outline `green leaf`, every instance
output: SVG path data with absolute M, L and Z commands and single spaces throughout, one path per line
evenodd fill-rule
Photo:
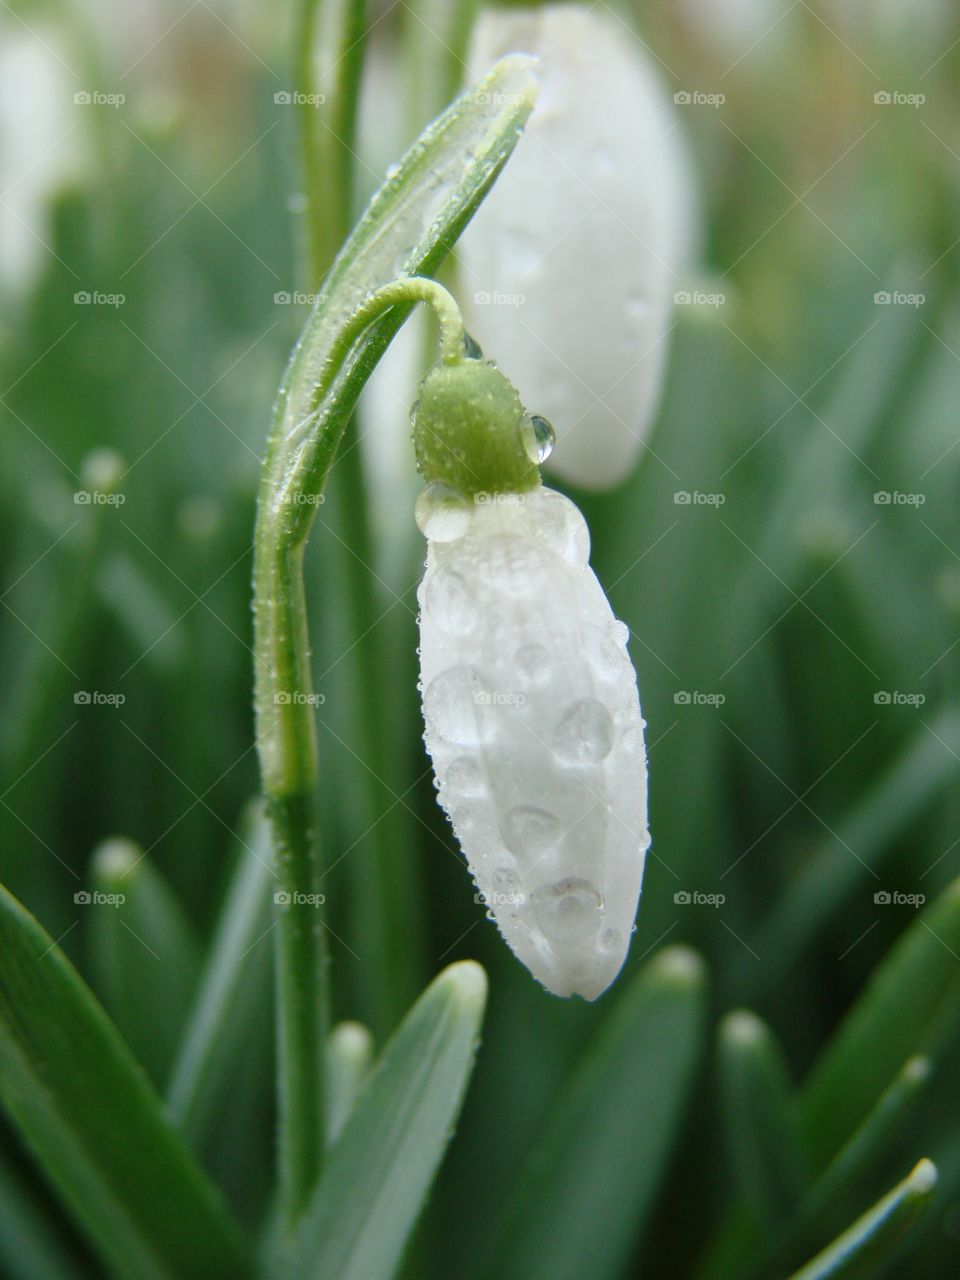
M 750 945 L 766 959 L 761 981 L 773 989 L 796 964 L 814 934 L 844 905 L 855 887 L 868 881 L 880 887 L 866 868 L 877 868 L 883 855 L 894 849 L 898 838 L 960 770 L 960 712 L 951 707 L 930 721 L 930 726 L 919 726 L 900 754 L 836 826 L 836 834 L 828 834 L 805 861 L 800 871 L 770 910 Z M 912 1050 L 910 1045 L 900 1061 Z
M 791 1280 L 836 1280 L 862 1274 L 876 1262 L 887 1258 L 903 1234 L 915 1221 L 932 1197 L 937 1179 L 937 1170 L 930 1160 L 924 1159 L 918 1163 L 909 1176 L 827 1248 L 793 1276 Z
M 960 878 L 920 915 L 876 970 L 868 986 L 821 1057 L 797 1101 L 797 1117 L 807 1149 L 818 1167 L 823 1167 L 863 1121 L 910 1056 L 923 1051 L 960 981 Z
M 8 1280 L 84 1280 L 87 1272 L 71 1258 L 66 1241 L 61 1238 L 60 1224 L 55 1221 L 49 1199 L 41 1200 L 36 1187 L 28 1184 L 22 1170 L 10 1159 L 6 1150 L 0 1147 L 0 1273 Z
M 327 1126 L 328 1142 L 333 1144 L 342 1132 L 370 1068 L 374 1051 L 373 1037 L 366 1027 L 356 1022 L 344 1022 L 332 1029 L 328 1044 L 327 1105 Z
M 446 968 L 423 993 L 388 1044 L 327 1161 L 324 1173 L 293 1243 L 287 1263 L 277 1275 L 315 1280 L 386 1280 L 394 1274 L 406 1241 L 419 1214 L 457 1116 L 474 1060 L 487 985 L 483 969 L 467 960 Z
M 91 877 L 94 890 L 108 897 L 108 902 L 93 900 L 88 908 L 94 984 L 104 1004 L 139 1059 L 160 1087 L 165 1083 L 193 994 L 199 970 L 199 947 L 192 927 L 169 886 L 136 844 L 119 838 L 102 843 L 93 854 Z
M 132 1280 L 187 1280 L 191 1277 L 240 1277 L 250 1273 L 245 1243 L 216 1191 L 193 1160 L 164 1115 L 161 1104 L 112 1023 L 52 939 L 6 890 L 0 890 L 0 1097 L 27 1144 L 115 1272 Z
M 201 1145 L 229 1103 L 229 1088 L 239 1063 L 257 1042 L 269 1000 L 273 972 L 272 951 L 268 938 L 273 926 L 270 888 L 275 878 L 270 863 L 269 834 L 261 803 L 250 807 L 239 825 L 241 856 L 221 912 L 170 1079 L 167 1098 L 171 1116 L 194 1145 Z
M 759 1219 L 774 1224 L 783 1220 L 800 1199 L 804 1183 L 803 1161 L 790 1106 L 791 1088 L 782 1052 L 767 1024 L 746 1009 L 729 1014 L 720 1026 L 719 1047 L 720 1082 L 729 1145 L 743 1193 Z
M 705 972 L 699 957 L 685 948 L 669 948 L 645 965 L 617 1000 L 563 1088 L 511 1194 L 509 1216 L 487 1273 L 498 1280 L 571 1280 L 586 1276 L 598 1280 L 622 1276 L 625 1260 L 653 1206 L 691 1084 L 701 1044 L 705 1007 Z

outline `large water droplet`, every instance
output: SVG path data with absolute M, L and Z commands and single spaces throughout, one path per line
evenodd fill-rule
M 619 621 L 615 621 L 610 628 L 610 633 L 613 640 L 624 649 L 629 641 L 629 629 L 626 623 Z
M 448 791 L 464 798 L 475 798 L 483 794 L 486 788 L 484 775 L 478 763 L 468 756 L 462 756 L 452 761 L 446 772 L 444 782 Z
M 535 507 L 540 534 L 568 563 L 579 566 L 586 564 L 590 553 L 590 541 L 588 528 L 582 515 L 574 503 L 559 492 L 545 488 L 537 493 Z
M 527 414 L 520 423 L 521 441 L 525 452 L 530 461 L 538 465 L 546 461 L 552 452 L 557 438 L 552 424 L 542 416 L 534 414 Z
M 470 667 L 459 666 L 448 669 L 432 681 L 424 694 L 424 711 L 428 730 L 451 743 L 462 746 L 478 746 L 483 739 L 482 708 L 477 696 L 483 689 L 483 683 L 477 672 Z
M 562 945 L 578 944 L 593 936 L 600 925 L 602 900 L 596 888 L 590 881 L 575 877 L 568 877 L 537 890 L 531 897 L 537 921 L 549 941 Z
M 626 665 L 623 652 L 608 630 L 590 624 L 584 631 L 584 647 L 593 669 L 604 680 L 614 680 L 625 671 Z
M 415 505 L 415 519 L 423 535 L 431 541 L 444 543 L 458 540 L 464 536 L 469 526 L 472 512 L 472 504 L 459 490 L 439 482 L 431 482 L 418 494 Z
M 556 755 L 566 764 L 580 766 L 595 764 L 603 761 L 612 749 L 614 734 L 613 724 L 608 711 L 601 703 L 593 699 L 583 699 L 575 702 L 567 708 L 553 735 L 553 744 Z
M 473 628 L 478 618 L 479 612 L 477 601 L 472 589 L 464 577 L 453 570 L 441 569 L 431 574 L 427 581 L 425 592 L 425 607 L 430 620 L 450 634 L 463 635 Z
M 561 832 L 556 818 L 551 812 L 534 806 L 516 806 L 507 813 L 501 825 L 501 833 L 508 850 L 519 856 L 538 856 L 548 851 L 558 842 Z

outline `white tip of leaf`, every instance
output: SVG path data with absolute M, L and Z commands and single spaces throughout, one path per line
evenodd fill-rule
M 678 117 L 655 63 L 622 21 L 598 9 L 566 3 L 528 10 L 489 10 L 480 14 L 468 59 L 473 73 L 510 48 L 542 54 L 542 85 L 536 107 L 512 158 L 460 243 L 461 285 L 469 328 L 523 393 L 526 403 L 556 424 L 559 443 L 547 467 L 578 487 L 603 490 L 622 481 L 636 462 L 657 406 L 667 352 L 671 309 L 696 239 L 694 183 Z
M 635 674 L 625 648 L 626 636 L 588 563 L 589 535 L 581 513 L 564 495 L 543 488 L 524 494 L 481 495 L 471 504 L 469 518 L 450 528 L 451 541 L 429 541 L 426 572 L 418 594 L 421 610 L 421 669 L 427 747 L 433 761 L 440 798 L 463 849 L 482 901 L 515 954 L 547 989 L 556 994 L 596 999 L 613 981 L 627 956 L 648 842 L 643 728 Z

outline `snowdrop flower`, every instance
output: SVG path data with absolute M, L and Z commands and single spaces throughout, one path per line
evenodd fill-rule
M 599 6 L 556 4 L 528 10 L 492 10 L 481 13 L 472 38 L 468 69 L 473 77 L 508 50 L 530 52 L 542 58 L 542 85 L 533 114 L 511 162 L 460 242 L 461 283 L 469 326 L 484 345 L 499 352 L 504 370 L 559 427 L 557 447 L 550 464 L 556 474 L 584 488 L 602 489 L 621 482 L 635 463 L 656 411 L 667 352 L 672 303 L 695 240 L 693 184 L 676 112 L 654 64 L 623 22 Z
M 552 445 L 552 429 L 544 419 L 527 415 L 511 382 L 477 353 L 476 358 L 438 366 L 425 379 L 412 417 L 419 469 L 427 483 L 417 502 L 417 521 L 429 544 L 420 594 L 420 657 L 426 745 L 433 762 L 440 802 L 447 812 L 483 901 L 513 952 L 550 992 L 594 1000 L 612 983 L 626 958 L 638 902 L 648 837 L 645 750 L 636 676 L 626 650 L 627 628 L 615 618 L 589 562 L 589 533 L 582 515 L 570 499 L 540 484 L 539 467 Z

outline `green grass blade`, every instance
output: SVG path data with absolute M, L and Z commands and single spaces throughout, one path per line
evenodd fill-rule
M 720 1081 L 729 1146 L 742 1191 L 759 1219 L 774 1224 L 783 1220 L 799 1201 L 804 1185 L 803 1162 L 790 1105 L 791 1087 L 781 1050 L 768 1026 L 751 1011 L 732 1012 L 721 1025 L 719 1036 Z
M 270 863 L 269 834 L 260 804 L 251 807 L 240 826 L 241 856 L 217 924 L 170 1079 L 167 1100 L 172 1117 L 194 1145 L 202 1145 L 229 1095 L 229 1084 L 240 1057 L 247 1056 L 269 1005 L 269 990 L 273 972 L 271 947 L 267 935 L 271 933 L 273 872 Z
M 543 1280 L 611 1280 L 622 1275 L 625 1259 L 652 1207 L 688 1093 L 702 1042 L 705 997 L 705 972 L 699 957 L 685 948 L 668 948 L 644 966 L 615 1003 L 562 1091 L 511 1196 L 509 1217 L 487 1273 L 498 1280 Z
M 159 1087 L 165 1083 L 195 988 L 199 970 L 199 946 L 192 927 L 169 886 L 137 845 L 127 840 L 111 839 L 101 844 L 93 854 L 91 880 L 95 894 L 107 895 L 106 903 L 95 898 L 89 905 L 90 937 L 95 989 L 136 1055 Z
M 794 1275 L 790 1280 L 837 1280 L 863 1274 L 876 1262 L 886 1259 L 903 1234 L 915 1221 L 932 1197 L 937 1179 L 936 1167 L 929 1160 L 923 1159 L 918 1163 L 909 1176 L 827 1248 Z
M 369 1071 L 373 1059 L 374 1043 L 371 1032 L 358 1022 L 343 1022 L 332 1029 L 328 1045 L 328 1076 L 327 1125 L 328 1141 L 333 1145 L 341 1133 Z
M 822 1168 L 864 1120 L 910 1056 L 923 1051 L 928 1038 L 935 1034 L 939 1015 L 950 1002 L 960 976 L 960 880 L 956 881 L 918 917 L 875 972 L 868 986 L 821 1057 L 798 1099 L 797 1116 L 805 1144 L 817 1166 Z
M 4 1149 L 0 1148 L 0 1274 L 8 1280 L 84 1280 L 88 1273 L 71 1258 L 66 1242 L 58 1238 L 58 1225 L 53 1218 L 50 1204 L 39 1199 L 35 1187 L 28 1185 L 25 1178 Z
M 894 849 L 898 838 L 927 806 L 960 771 L 960 713 L 951 708 L 930 720 L 930 727 L 919 726 L 898 757 L 836 827 L 836 836 L 829 834 L 805 861 L 802 869 L 773 906 L 750 944 L 765 960 L 761 982 L 767 988 L 774 988 L 794 966 L 829 913 L 841 910 L 854 888 L 868 880 L 879 887 L 864 865 L 877 869 L 883 856 Z M 912 1049 L 909 1045 L 900 1062 Z
M 448 967 L 424 992 L 387 1046 L 328 1159 L 321 1181 L 294 1241 L 291 1259 L 278 1273 L 289 1280 L 299 1277 L 315 1280 L 388 1280 L 394 1273 L 411 1230 L 419 1214 L 457 1116 L 473 1064 L 488 985 L 482 968 L 467 960 Z
M 111 1267 L 119 1275 L 136 1280 L 183 1280 L 219 1277 L 229 1280 L 249 1274 L 245 1244 L 217 1191 L 195 1163 L 167 1121 L 159 1100 L 113 1025 L 52 939 L 6 890 L 0 891 L 0 954 L 4 955 L 0 984 L 0 1097 L 21 1135 Z

